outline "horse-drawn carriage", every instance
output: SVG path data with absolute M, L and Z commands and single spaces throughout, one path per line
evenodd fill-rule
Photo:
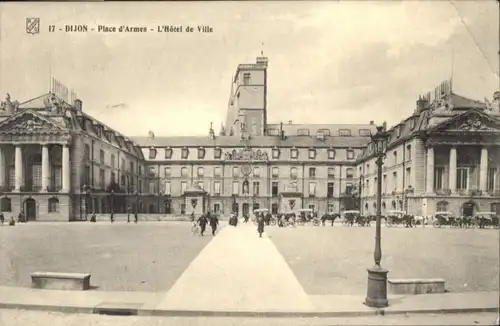
M 266 208 L 262 208 L 260 209 L 256 209 L 252 212 L 254 213 L 254 217 L 252 220 L 255 225 L 257 224 L 257 217 L 259 214 L 263 214 L 264 215 L 265 223 L 268 225 L 276 225 L 277 221 L 269 212 L 270 211 Z
M 444 212 L 436 212 L 434 215 L 433 222 L 433 226 L 439 228 L 443 226 L 449 226 L 456 227 L 460 226 L 460 218 L 458 218 L 454 217 L 452 213 L 443 211 Z
M 354 223 L 358 224 L 358 226 L 370 226 L 370 218 L 366 216 L 361 215 L 359 210 L 348 210 L 343 212 L 343 217 L 342 221 L 343 225 L 346 225 L 353 226 Z
M 498 215 L 494 212 L 478 212 L 475 217 L 475 223 L 476 227 L 481 228 L 492 226 L 495 228 L 499 228 L 499 219 Z
M 298 209 L 295 213 L 296 217 L 297 216 L 296 220 L 297 224 L 301 225 L 301 226 L 305 224 L 306 223 L 313 222 L 311 223 L 315 226 L 319 226 L 321 224 L 321 220 L 316 216 L 315 215 L 313 210 L 311 209 Z
M 386 212 L 385 221 L 385 225 L 388 227 L 403 225 L 406 227 L 413 227 L 415 220 L 414 216 L 410 215 L 403 211 L 391 210 Z

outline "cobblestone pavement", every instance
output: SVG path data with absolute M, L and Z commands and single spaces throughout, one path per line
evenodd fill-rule
M 492 325 L 498 314 L 493 313 L 459 314 L 438 315 L 434 314 L 396 315 L 365 317 L 335 318 L 231 318 L 205 317 L 148 317 L 126 316 L 110 316 L 83 314 L 70 314 L 17 310 L 0 310 L 0 326 L 118 326 L 212 326 L 227 326 L 231 325 L 254 326 L 313 326 L 348 325 Z
M 431 227 L 407 228 L 382 228 L 382 246 L 383 252 L 382 265 L 389 270 L 389 278 L 445 278 L 447 289 L 451 292 L 478 291 L 499 291 L 499 232 L 495 229 L 473 229 L 443 228 L 439 229 Z M 366 290 L 367 275 L 366 268 L 373 264 L 373 256 L 375 227 L 350 227 L 337 225 L 333 227 L 328 225 L 323 227 L 308 226 L 293 228 L 281 228 L 269 227 L 265 230 L 285 259 L 303 287 L 308 294 L 364 294 Z
M 167 291 L 213 236 L 193 237 L 190 232 L 190 224 L 186 222 L 150 222 L 137 224 L 122 222 L 111 223 L 102 222 L 94 224 L 86 223 L 48 223 L 31 223 L 0 227 L 0 285 L 15 286 L 29 286 L 31 281 L 28 274 L 37 271 L 78 272 L 88 272 L 92 274 L 91 281 L 99 290 L 126 291 L 143 291 L 160 292 Z

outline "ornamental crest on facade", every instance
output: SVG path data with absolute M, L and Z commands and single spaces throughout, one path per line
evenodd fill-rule
M 267 161 L 268 159 L 268 153 L 259 149 L 257 150 L 253 150 L 249 148 L 244 148 L 246 149 L 241 149 L 238 151 L 235 149 L 229 152 L 225 152 L 225 160 L 242 160 L 249 161 L 247 160 L 263 161 Z
M 495 130 L 484 124 L 484 123 L 479 117 L 475 117 L 475 118 L 468 120 L 467 120 L 460 125 L 459 124 L 458 130 L 463 131 L 470 131 L 474 132 L 479 131 L 493 131 Z
M 25 133 L 27 132 L 30 133 L 42 132 L 55 131 L 60 131 L 59 129 L 52 125 L 35 116 L 31 115 L 25 116 L 21 118 L 15 120 L 2 126 L 2 131 L 5 132 L 13 132 L 11 131 Z

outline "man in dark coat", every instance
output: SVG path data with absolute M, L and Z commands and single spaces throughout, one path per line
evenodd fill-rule
M 206 215 L 201 215 L 199 219 L 198 218 L 198 223 L 200 226 L 200 235 L 203 236 L 203 232 L 204 234 L 206 228 L 207 220 L 205 216 Z
M 2 225 L 3 226 L 5 218 L 4 217 L 3 213 L 1 211 L 0 213 L 0 222 Z
M 137 210 L 134 214 L 134 221 L 137 225 L 138 219 L 138 215 Z
M 265 220 L 263 214 L 260 214 L 259 216 L 258 214 L 257 221 L 259 237 L 262 237 L 262 233 L 264 232 Z
M 216 232 L 219 221 L 216 215 L 212 215 L 211 217 L 209 214 L 210 225 L 212 229 L 212 235 L 215 236 L 215 232 Z

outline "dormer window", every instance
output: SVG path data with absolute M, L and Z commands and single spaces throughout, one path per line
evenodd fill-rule
M 165 159 L 171 159 L 173 154 L 173 150 L 169 147 L 165 149 Z
M 331 160 L 335 159 L 336 153 L 334 149 L 333 148 L 329 148 L 331 149 L 328 149 L 328 159 L 333 159 Z
M 270 128 L 268 129 L 267 130 L 267 134 L 270 136 L 279 136 L 279 130 L 275 128 Z
M 315 159 L 316 157 L 316 149 L 309 149 L 308 153 L 309 157 L 309 159 Z
M 249 73 L 244 73 L 243 76 L 243 85 L 250 85 L 250 80 L 251 74 Z
M 331 134 L 330 129 L 319 129 L 317 133 L 321 133 L 323 136 L 324 137 L 330 136 Z
M 339 132 L 339 136 L 344 137 L 350 137 L 351 135 L 351 130 L 347 129 L 340 129 Z
M 187 159 L 189 155 L 189 149 L 187 148 L 182 148 L 181 154 L 181 158 L 183 159 Z
M 348 149 L 346 152 L 347 159 L 350 160 L 354 159 L 354 150 Z
M 153 147 L 152 146 L 149 150 L 149 159 L 155 159 L 157 155 L 157 150 Z
M 360 129 L 359 132 L 359 136 L 365 137 L 369 137 L 370 135 L 370 130 L 368 129 Z
M 207 151 L 203 148 L 199 148 L 198 151 L 198 159 L 204 159 L 206 152 Z
M 222 149 L 218 147 L 214 149 L 214 159 L 220 159 L 222 156 Z
M 310 135 L 309 130 L 310 129 L 300 128 L 302 129 L 298 129 L 297 134 L 299 136 L 308 136 Z
M 272 150 L 272 158 L 275 159 L 279 159 L 280 157 L 280 149 L 276 147 L 275 146 Z
M 292 148 L 290 152 L 290 155 L 291 159 L 297 159 L 298 157 L 298 149 L 294 148 Z

